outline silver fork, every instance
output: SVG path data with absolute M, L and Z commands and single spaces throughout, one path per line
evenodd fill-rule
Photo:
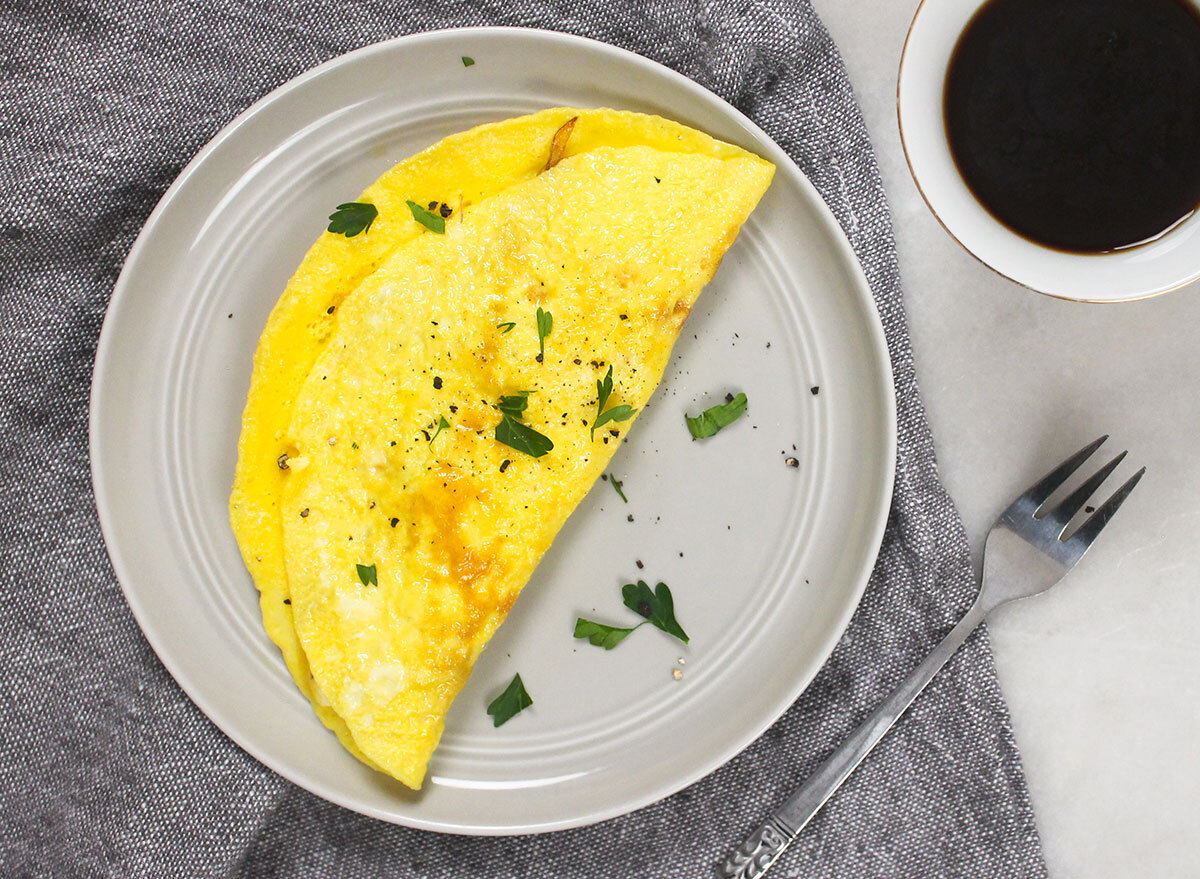
M 723 862 L 717 874 L 726 879 L 754 879 L 763 875 L 831 796 L 902 715 L 967 638 L 992 610 L 1011 601 L 1040 594 L 1055 585 L 1082 557 L 1146 472 L 1143 466 L 1070 535 L 1066 535 L 1068 525 L 1127 454 L 1123 450 L 1052 509 L 1042 510 L 1049 499 L 1109 437 L 1104 436 L 1077 452 L 1014 501 L 993 526 L 986 541 L 982 585 L 973 605 L 942 642 L 839 748 Z

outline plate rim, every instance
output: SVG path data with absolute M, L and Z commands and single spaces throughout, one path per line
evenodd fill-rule
M 97 344 L 89 396 L 88 433 L 89 468 L 98 521 L 108 557 L 127 604 L 148 644 L 175 682 L 219 731 L 246 753 L 284 779 L 331 803 L 385 822 L 435 832 L 475 836 L 507 836 L 558 831 L 590 825 L 637 811 L 676 793 L 724 766 L 760 737 L 799 698 L 826 663 L 859 606 L 878 558 L 891 505 L 896 471 L 898 417 L 891 357 L 880 315 L 864 271 L 845 232 L 815 186 L 783 148 L 749 117 L 707 88 L 663 64 L 632 51 L 592 38 L 550 29 L 506 26 L 447 27 L 407 34 L 372 43 L 328 59 L 276 87 L 231 119 L 187 162 L 150 213 L 127 254 L 107 304 Z M 390 813 L 349 798 L 310 777 L 296 773 L 273 753 L 245 741 L 227 714 L 210 703 L 183 664 L 172 659 L 168 637 L 146 623 L 148 615 L 130 586 L 129 566 L 115 538 L 118 512 L 109 505 L 101 425 L 106 393 L 103 377 L 117 353 L 113 316 L 133 285 L 139 263 L 166 211 L 198 168 L 248 120 L 317 77 L 367 56 L 417 44 L 467 36 L 475 38 L 528 37 L 562 42 L 566 48 L 599 52 L 668 80 L 718 109 L 756 137 L 775 146 L 812 197 L 819 220 L 836 243 L 839 261 L 848 267 L 853 289 L 867 312 L 866 334 L 880 363 L 884 392 L 882 473 L 879 499 L 868 530 L 870 549 L 855 566 L 845 610 L 828 631 L 817 652 L 823 659 L 782 693 L 778 706 L 730 747 L 698 763 L 696 770 L 678 778 L 665 790 L 656 789 L 611 808 L 594 810 L 585 816 L 534 824 L 502 826 L 474 823 L 453 824 Z

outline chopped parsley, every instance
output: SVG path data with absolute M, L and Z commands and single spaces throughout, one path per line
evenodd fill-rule
M 610 364 L 604 380 L 597 380 L 597 416 L 591 427 L 591 438 L 594 442 L 595 430 L 599 427 L 610 422 L 619 422 L 628 420 L 634 416 L 637 410 L 627 405 L 622 404 L 606 410 L 605 406 L 613 390 L 612 368 Z
M 474 66 L 476 62 L 472 57 L 463 55 L 465 56 L 461 56 L 461 60 L 464 67 Z
M 700 439 L 711 437 L 730 424 L 737 420 L 746 411 L 748 399 L 745 393 L 740 393 L 727 402 L 711 407 L 695 417 L 685 415 L 685 420 L 693 438 Z
M 492 717 L 494 727 L 499 727 L 526 708 L 532 705 L 533 701 L 526 690 L 518 672 L 514 677 L 505 690 L 490 703 L 487 708 L 487 714 Z
M 631 633 L 650 621 L 646 620 L 632 627 L 626 628 L 611 626 L 577 617 L 573 637 L 579 639 L 587 638 L 590 644 L 609 650 L 613 649 Z
M 444 416 L 440 416 L 439 419 L 436 430 L 429 439 L 429 444 L 431 444 L 444 429 L 447 429 L 451 426 Z
M 539 306 L 536 312 L 536 319 L 540 350 L 538 358 L 538 362 L 542 362 L 544 358 L 545 348 L 545 339 L 552 332 L 553 320 L 552 315 L 549 311 L 545 311 Z
M 619 495 L 623 502 L 627 504 L 628 500 L 623 491 L 623 482 L 616 479 L 616 476 L 610 474 L 609 479 L 615 491 Z
M 502 413 L 518 420 L 522 420 L 525 411 L 528 405 L 528 398 L 532 391 L 525 390 L 516 392 L 518 394 L 501 396 L 498 402 L 498 407 Z
M 356 564 L 357 574 L 364 586 L 378 586 L 376 565 L 374 564 L 367 566 L 360 564 Z
M 636 584 L 626 584 L 622 589 L 624 604 L 644 619 L 633 627 L 619 627 L 580 618 L 576 620 L 573 637 L 581 639 L 586 638 L 592 645 L 611 650 L 642 625 L 648 623 L 688 644 L 688 637 L 675 618 L 671 593 L 665 583 L 659 583 L 653 591 L 644 581 L 639 580 Z
M 415 202 L 408 199 L 406 203 L 414 219 L 419 223 L 431 231 L 438 234 L 444 234 L 445 230 L 445 218 L 435 213 Z
M 633 610 L 659 629 L 677 638 L 685 643 L 689 642 L 688 636 L 675 619 L 671 592 L 665 583 L 659 582 L 653 592 L 645 581 L 640 580 L 635 584 L 627 584 L 621 589 L 625 605 Z
M 516 326 L 516 323 L 511 321 L 507 321 L 496 324 L 496 328 L 501 330 L 501 332 L 506 334 Z
M 353 237 L 361 233 L 366 233 L 378 215 L 378 210 L 373 204 L 362 202 L 351 202 L 338 205 L 334 213 L 330 215 L 327 230 L 332 233 Z
M 553 442 L 547 437 L 522 422 L 515 419 L 506 412 L 495 429 L 495 439 L 500 442 L 535 458 L 543 456 L 554 448 Z

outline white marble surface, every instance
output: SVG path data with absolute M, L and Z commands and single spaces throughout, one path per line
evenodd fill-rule
M 1099 434 L 1111 433 L 1113 450 L 1131 450 L 1115 481 L 1144 462 L 1149 474 L 1084 562 L 1053 592 L 1003 610 L 991 626 L 996 660 L 1023 757 L 1050 873 L 1056 879 L 1200 876 L 1200 569 L 1200 284 L 1142 303 L 1100 306 L 1061 302 L 1017 287 L 978 264 L 943 231 L 922 202 L 905 165 L 895 119 L 896 69 L 916 0 L 815 0 L 815 5 L 841 48 L 874 141 L 893 212 L 918 371 L 946 485 L 957 502 L 978 560 L 986 530 L 1007 500 L 1054 463 Z

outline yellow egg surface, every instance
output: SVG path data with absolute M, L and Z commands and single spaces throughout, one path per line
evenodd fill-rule
M 367 760 L 412 788 L 419 788 L 451 702 L 563 523 L 600 474 L 633 423 L 629 420 L 589 430 L 597 412 L 597 383 L 611 366 L 614 389 L 606 407 L 625 404 L 641 410 L 658 384 L 683 320 L 772 178 L 773 166 L 740 150 L 676 151 L 647 146 L 595 145 L 465 208 L 441 235 L 424 230 L 402 242 L 337 308 L 325 341 L 295 399 L 283 441 L 297 465 L 284 472 L 279 502 L 290 609 L 319 701 L 332 707 Z M 536 458 L 496 440 L 499 397 L 529 391 L 523 423 L 550 439 L 554 449 Z M 538 306 L 554 315 L 541 363 L 535 314 Z M 364 584 L 358 566 L 373 566 L 378 584 Z

